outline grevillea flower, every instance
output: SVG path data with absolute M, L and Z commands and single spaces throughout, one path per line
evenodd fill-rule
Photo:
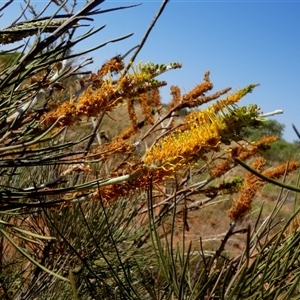
M 209 110 L 204 110 L 199 113 L 199 119 L 189 123 L 189 129 L 182 131 L 177 131 L 166 137 L 148 150 L 144 159 L 145 164 L 151 167 L 160 167 L 168 169 L 178 168 L 189 162 L 193 156 L 200 156 L 209 150 L 217 149 L 221 139 L 220 134 L 223 129 L 223 123 L 215 115 L 211 115 Z
M 127 102 L 128 106 L 129 117 L 135 127 L 137 122 L 133 105 L 133 100 L 139 99 L 139 95 L 147 93 L 152 93 L 151 97 L 152 103 L 155 107 L 160 106 L 160 100 L 158 92 L 159 87 L 166 85 L 166 81 L 158 81 L 155 77 L 164 72 L 173 69 L 182 67 L 179 63 L 171 63 L 168 65 L 161 64 L 161 65 L 149 63 L 144 64 L 139 63 L 137 68 L 132 68 L 132 73 L 121 74 L 124 64 L 120 57 L 116 56 L 104 64 L 98 72 L 98 74 L 92 74 L 87 88 L 82 93 L 77 102 L 73 102 L 73 98 L 69 103 L 58 104 L 56 108 L 43 115 L 41 119 L 44 127 L 51 125 L 60 117 L 59 126 L 68 126 L 80 121 L 83 116 L 90 117 L 96 117 L 102 112 L 109 112 L 116 108 L 122 103 Z M 117 79 L 113 81 L 112 76 L 119 74 Z M 146 97 L 141 97 L 142 102 Z
M 234 99 L 238 102 L 247 91 L 251 92 L 254 86 L 253 85 L 241 90 L 237 91 L 237 96 L 231 96 L 214 104 L 203 110 L 190 113 L 186 119 L 186 124 L 182 128 L 175 131 L 161 140 L 147 151 L 143 160 L 145 164 L 151 168 L 162 168 L 168 170 L 176 170 L 192 163 L 198 158 L 202 157 L 209 151 L 220 151 L 220 143 L 226 143 L 228 141 L 241 139 L 240 134 L 245 126 L 254 125 L 256 126 L 263 121 L 259 116 L 259 107 L 251 105 L 248 107 L 239 107 L 232 105 Z

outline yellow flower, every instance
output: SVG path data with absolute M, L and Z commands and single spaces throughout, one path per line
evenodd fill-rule
M 222 120 L 220 120 L 208 109 L 200 112 L 195 117 L 188 125 L 188 129 L 184 131 L 179 130 L 166 137 L 151 148 L 147 152 L 144 159 L 145 164 L 151 167 L 162 167 L 168 169 L 173 168 L 174 170 L 190 163 L 195 156 L 199 157 L 209 150 L 217 149 L 220 141 L 220 133 L 223 129 L 223 125 Z
M 252 91 L 255 85 L 251 85 L 242 90 L 237 91 L 235 95 L 231 95 L 226 99 L 218 102 L 203 110 L 191 112 L 185 119 L 186 123 L 182 128 L 165 137 L 146 152 L 143 161 L 145 165 L 151 168 L 162 168 L 168 170 L 176 170 L 189 165 L 198 158 L 204 158 L 205 153 L 212 151 L 219 151 L 219 144 L 226 143 L 236 140 L 240 140 L 243 128 L 247 126 L 256 126 L 262 122 L 258 114 L 259 108 L 253 105 L 249 105 L 249 107 L 238 107 L 232 103 L 240 100 L 245 94 Z

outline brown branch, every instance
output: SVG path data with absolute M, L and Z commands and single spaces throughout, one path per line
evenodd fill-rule
M 146 32 L 140 44 L 130 60 L 129 64 L 126 67 L 123 76 L 125 76 L 129 70 L 131 66 L 138 54 L 141 50 L 145 43 L 149 35 L 153 28 L 154 28 L 155 24 L 162 13 L 169 0 L 163 0 L 163 2 L 157 14 L 154 18 L 152 22 Z

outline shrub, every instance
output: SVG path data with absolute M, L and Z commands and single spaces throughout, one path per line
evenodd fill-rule
M 45 18 L 33 10 L 34 19 L 14 23 L 2 32 L 0 43 L 9 44 L 36 35 L 33 46 L 7 50 L 3 55 L 11 54 L 11 60 L 3 61 L 0 77 L 1 97 L 1 228 L 1 298 L 6 299 L 132 299 L 249 299 L 288 299 L 299 292 L 299 260 L 296 254 L 299 250 L 298 210 L 286 222 L 278 221 L 278 213 L 285 199 L 279 199 L 271 213 L 266 217 L 262 211 L 246 226 L 244 222 L 249 213 L 256 194 L 266 183 L 282 176 L 297 169 L 299 165 L 295 160 L 270 168 L 265 167 L 266 161 L 258 155 L 277 139 L 273 136 L 265 137 L 251 143 L 244 140 L 244 128 L 260 126 L 264 120 L 256 105 L 238 106 L 238 102 L 257 86 L 252 84 L 234 92 L 228 88 L 208 94 L 214 88 L 207 71 L 202 82 L 184 96 L 176 86 L 171 86 L 172 100 L 166 108 L 162 105 L 158 89 L 167 83 L 156 78 L 159 74 L 182 67 L 180 63 L 158 64 L 150 62 L 136 64 L 134 60 L 141 46 L 137 48 L 127 65 L 121 54 L 110 59 L 94 74 L 81 71 L 90 59 L 74 65 L 68 62 L 83 53 L 72 54 L 73 46 L 101 29 L 92 30 L 74 39 L 80 20 L 89 20 L 92 15 L 105 12 L 95 8 L 103 1 L 89 1 L 75 13 L 75 2 L 68 8 L 63 2 L 54 1 L 58 8 L 65 11 L 65 15 L 55 15 Z M 191 214 L 222 204 L 220 218 L 211 210 L 209 220 L 196 219 L 200 226 L 210 222 L 213 228 L 223 221 L 230 228 L 220 236 L 213 234 L 210 250 L 199 233 L 197 246 L 188 238 Z M 108 139 L 101 140 L 100 128 L 105 128 L 105 116 L 122 113 L 128 125 Z M 232 171 L 250 157 L 253 161 L 251 172 L 239 177 Z M 230 242 L 242 234 L 246 235 L 246 241 L 242 242 L 237 254 Z M 70 75 L 77 80 L 77 85 L 65 96 Z M 23 55 L 17 60 L 14 54 L 17 49 Z M 200 105 L 212 102 L 207 108 L 199 110 Z M 161 14 L 167 2 L 163 2 L 157 17 Z M 146 31 L 142 46 L 150 31 Z M 236 199 L 229 204 L 228 197 Z M 130 35 L 109 41 L 123 39 Z

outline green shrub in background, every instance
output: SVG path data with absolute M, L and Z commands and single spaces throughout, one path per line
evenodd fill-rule
M 271 163 L 279 162 L 283 162 L 293 157 L 297 156 L 299 148 L 297 142 L 289 143 L 283 139 L 283 132 L 286 125 L 282 124 L 275 120 L 267 120 L 261 124 L 258 128 L 246 128 L 244 137 L 249 141 L 254 141 L 263 137 L 264 136 L 273 135 L 278 138 L 263 155 L 264 159 L 265 158 Z

